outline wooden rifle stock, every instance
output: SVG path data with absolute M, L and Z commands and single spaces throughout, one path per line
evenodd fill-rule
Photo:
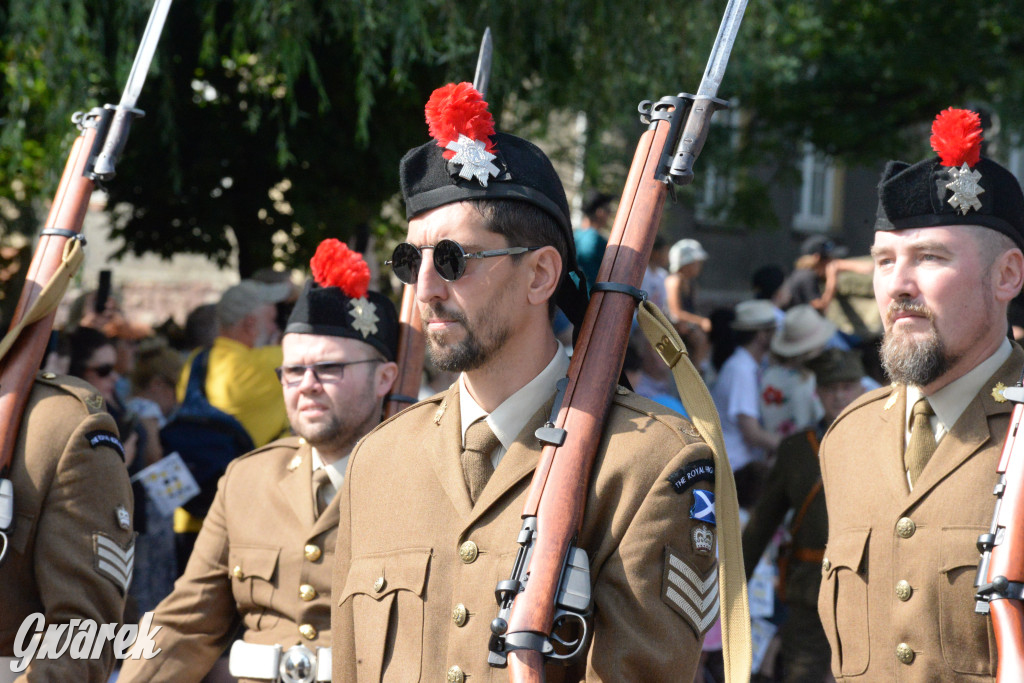
M 979 566 L 977 611 L 989 613 L 993 626 L 997 650 L 997 682 L 1004 683 L 1024 681 L 1024 604 L 1021 597 L 1024 592 L 1024 434 L 1018 434 L 1024 414 L 1024 403 L 1017 402 L 1014 407 L 997 470 L 1000 477 L 994 492 L 997 498 L 991 531 L 979 538 L 978 545 L 983 554 Z M 1017 386 L 1004 390 L 1006 397 L 1016 401 L 1024 400 L 1024 388 Z
M 398 374 L 389 397 L 386 403 L 384 417 L 389 418 L 417 401 L 420 389 L 425 348 L 425 340 L 414 287 L 405 284 L 399 316 L 399 337 L 396 361 L 398 368 Z
M 26 327 L 0 363 L 0 476 L 5 475 L 14 451 L 20 423 L 36 373 L 42 361 L 49 339 L 55 314 L 51 313 Z M 86 171 L 97 134 L 96 126 L 87 124 L 73 144 L 46 222 L 44 227 L 79 234 L 93 189 L 95 184 Z M 62 263 L 65 245 L 70 236 L 42 234 L 27 273 L 25 284 L 15 310 L 10 327 L 14 328 L 25 316 Z
M 572 358 L 568 383 L 555 426 L 567 432 L 562 446 L 547 445 L 542 452 L 522 517 L 536 517 L 538 530 L 528 569 L 529 578 L 523 591 L 514 598 L 507 634 L 528 633 L 547 638 L 554 626 L 555 602 L 566 556 L 581 527 L 591 471 L 623 362 L 636 301 L 631 295 L 601 290 L 593 292 Z M 639 288 L 656 235 L 668 186 L 658 178 L 671 126 L 668 120 L 658 120 L 643 134 L 637 148 L 597 281 L 619 283 Z M 507 651 L 510 681 L 543 681 L 543 655 L 536 649 L 514 649 Z

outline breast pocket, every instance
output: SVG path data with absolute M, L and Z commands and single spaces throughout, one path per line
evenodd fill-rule
M 338 606 L 351 599 L 356 656 L 360 680 L 414 681 L 419 679 L 421 670 L 424 612 L 423 597 L 431 553 L 430 548 L 415 548 L 356 557 L 352 560 L 344 588 L 337 601 Z
M 248 612 L 258 614 L 256 629 L 267 629 L 275 626 L 279 618 L 279 610 L 272 608 L 278 579 L 276 575 L 280 548 L 271 546 L 232 546 L 229 552 L 229 568 L 234 596 L 243 613 Z
M 870 529 L 848 529 L 834 535 L 829 541 L 823 566 L 823 576 L 819 597 L 819 612 L 832 649 L 832 668 L 846 675 L 861 675 L 868 666 L 868 629 L 866 569 L 863 565 Z
M 995 657 L 996 649 L 990 617 L 979 615 L 974 612 L 975 581 L 980 557 L 976 544 L 979 535 L 989 532 L 987 527 L 942 527 L 941 534 L 940 575 L 938 579 L 940 643 L 944 659 L 951 669 L 959 673 L 989 676 L 995 675 Z

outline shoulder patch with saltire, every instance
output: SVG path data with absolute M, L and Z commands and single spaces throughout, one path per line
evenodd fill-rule
M 661 593 L 662 600 L 683 618 L 699 639 L 710 629 L 719 613 L 718 566 L 716 561 L 707 571 L 702 572 L 688 560 L 686 554 L 666 545 L 664 555 L 663 585 Z
M 698 521 L 705 522 L 712 525 L 716 525 L 715 510 L 715 500 L 714 491 L 701 489 L 693 489 L 693 505 L 690 510 L 690 517 Z
M 135 547 L 134 542 L 135 538 L 134 533 L 126 545 L 121 545 L 109 536 L 101 532 L 93 532 L 94 556 L 94 566 L 97 572 L 111 580 L 121 591 L 122 595 L 126 595 L 133 576 Z

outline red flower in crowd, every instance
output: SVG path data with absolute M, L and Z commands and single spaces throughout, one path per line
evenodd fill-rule
M 495 133 L 493 116 L 488 109 L 488 105 L 481 95 L 470 83 L 463 82 L 458 84 L 452 83 L 435 90 L 431 95 L 425 107 L 426 118 L 430 135 L 437 140 L 438 146 L 445 148 L 451 142 L 459 140 L 460 134 L 485 143 L 485 147 L 488 152 L 494 153 L 493 144 L 489 137 Z M 453 150 L 446 150 L 442 155 L 447 159 L 452 159 L 457 153 Z
M 338 287 L 350 298 L 363 298 L 367 294 L 370 277 L 370 269 L 361 254 L 349 249 L 346 244 L 337 239 L 327 239 L 320 243 L 310 263 L 314 279 L 320 287 Z
M 762 399 L 765 404 L 770 405 L 776 404 L 780 405 L 785 402 L 785 397 L 781 390 L 773 386 L 768 386 L 763 390 Z

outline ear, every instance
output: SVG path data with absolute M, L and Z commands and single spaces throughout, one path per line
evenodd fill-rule
M 396 363 L 392 362 L 388 362 L 379 364 L 376 372 L 375 385 L 375 394 L 376 398 L 380 399 L 387 395 L 391 390 L 397 378 L 398 372 L 398 367 Z
M 530 254 L 530 267 L 527 294 L 528 302 L 532 305 L 546 305 L 548 300 L 552 298 L 557 290 L 562 269 L 562 261 L 557 249 L 551 246 L 545 246 Z
M 1016 297 L 1024 285 L 1024 254 L 1018 247 L 1004 252 L 995 260 L 992 269 L 993 289 L 996 300 L 1003 303 L 1007 303 Z

